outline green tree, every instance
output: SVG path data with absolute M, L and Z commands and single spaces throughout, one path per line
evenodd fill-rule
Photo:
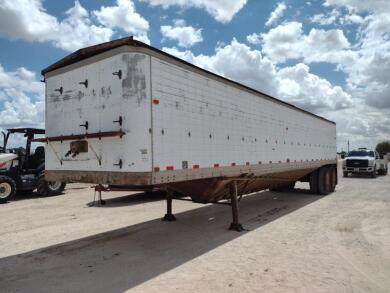
M 376 147 L 376 151 L 380 154 L 385 154 L 390 153 L 390 141 L 383 141 L 379 143 L 378 143 Z

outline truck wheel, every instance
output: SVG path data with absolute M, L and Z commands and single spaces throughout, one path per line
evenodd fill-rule
M 15 195 L 16 191 L 16 185 L 15 181 L 11 178 L 7 176 L 0 176 L 0 203 L 5 203 L 8 201 Z
M 377 176 L 377 172 L 375 167 L 374 170 L 371 174 L 372 179 L 373 178 L 376 178 Z
M 42 196 L 53 196 L 58 195 L 62 193 L 67 183 L 63 183 L 58 181 L 50 182 L 45 180 L 44 177 L 44 172 L 41 172 L 39 176 L 37 187 L 37 193 Z
M 348 172 L 344 171 L 343 173 L 343 177 L 348 177 Z
M 321 167 L 318 174 L 318 193 L 321 195 L 327 195 L 330 193 L 331 189 L 331 176 L 329 168 L 325 167 Z
M 318 194 L 318 170 L 314 170 L 310 175 L 309 180 L 310 189 L 311 193 L 316 194 Z

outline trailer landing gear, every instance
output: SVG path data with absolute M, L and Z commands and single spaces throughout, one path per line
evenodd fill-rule
M 239 232 L 245 231 L 244 230 L 243 226 L 239 223 L 238 216 L 238 198 L 237 194 L 238 194 L 237 186 L 237 182 L 235 181 L 234 180 L 230 187 L 231 203 L 232 209 L 232 213 L 233 221 L 228 229 Z
M 168 189 L 166 192 L 167 211 L 167 212 L 163 218 L 162 221 L 166 221 L 171 222 L 176 221 L 176 217 L 172 214 L 172 191 Z
M 102 191 L 107 191 L 109 190 L 102 185 L 100 184 L 96 186 L 94 186 L 94 197 L 93 204 L 91 205 L 95 205 L 96 199 L 96 192 L 98 196 L 98 204 L 101 205 L 105 205 L 106 203 L 106 201 L 102 199 Z

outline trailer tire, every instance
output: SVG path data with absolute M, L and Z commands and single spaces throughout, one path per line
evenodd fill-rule
M 37 193 L 42 196 L 53 196 L 58 195 L 62 193 L 66 185 L 66 183 L 58 182 L 49 182 L 45 180 L 44 175 L 44 171 L 42 171 L 39 175 L 37 187 Z
M 311 193 L 316 194 L 318 194 L 318 170 L 316 170 L 312 172 L 309 177 L 309 181 L 310 189 Z
M 327 195 L 330 193 L 331 189 L 331 176 L 329 168 L 325 167 L 321 167 L 318 173 L 318 193 L 321 195 Z
M 337 172 L 336 168 L 332 166 L 332 167 L 329 168 L 330 174 L 331 185 L 330 186 L 330 191 L 331 193 L 334 192 L 337 184 Z
M 16 184 L 14 180 L 10 177 L 6 176 L 0 176 L 0 204 L 5 203 L 8 201 L 15 195 L 16 191 Z
M 271 190 L 269 191 L 276 192 L 290 191 L 294 190 L 296 182 L 295 181 L 287 184 L 275 185 L 268 189 Z

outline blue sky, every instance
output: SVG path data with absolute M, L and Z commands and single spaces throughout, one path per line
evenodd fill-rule
M 77 1 L 31 0 L 0 0 L 0 128 L 25 125 L 42 126 L 44 122 L 44 85 L 39 82 L 41 69 L 55 62 L 73 51 L 86 46 L 130 35 L 197 65 L 248 85 L 337 122 L 338 126 L 338 149 L 346 148 L 346 141 L 350 139 L 352 147 L 373 146 L 381 139 L 390 139 L 390 79 L 386 74 L 390 69 L 390 4 L 381 0 L 364 1 L 352 0 L 265 1 L 243 0 L 109 0 L 100 1 L 82 0 Z

